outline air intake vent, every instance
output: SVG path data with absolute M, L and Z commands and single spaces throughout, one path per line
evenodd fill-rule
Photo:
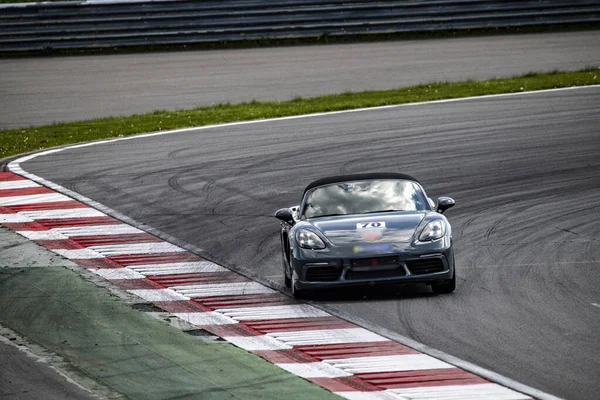
M 406 275 L 404 269 L 399 267 L 395 269 L 389 270 L 382 270 L 360 271 L 356 271 L 351 269 L 347 271 L 346 276 L 347 280 L 375 279 L 384 278 L 390 278 L 402 276 Z
M 431 258 L 429 259 L 410 260 L 406 262 L 408 268 L 413 275 L 420 275 L 440 272 L 444 271 L 444 265 L 441 259 L 437 258 Z
M 326 281 L 335 281 L 339 279 L 341 274 L 341 270 L 329 266 L 327 267 L 314 267 L 308 268 L 306 276 L 306 280 L 311 282 Z

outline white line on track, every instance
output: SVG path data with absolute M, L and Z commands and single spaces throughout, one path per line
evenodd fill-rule
M 179 274 L 188 273 L 224 272 L 228 272 L 230 270 L 208 261 L 200 261 L 198 262 L 186 262 L 178 263 L 156 264 L 130 265 L 125 264 L 128 268 L 136 271 L 146 276 Z
M 141 243 L 129 244 L 107 245 L 103 245 L 89 246 L 88 249 L 95 251 L 105 256 L 111 256 L 129 254 L 147 254 L 156 253 L 179 252 L 183 252 L 183 249 L 170 243 L 162 242 L 155 243 Z
M 278 363 L 276 365 L 285 370 L 303 378 L 335 378 L 339 377 L 352 376 L 352 374 L 333 367 L 328 364 L 320 362 L 316 362 L 312 363 Z
M 407 400 L 407 398 L 396 395 L 389 391 L 375 391 L 369 392 L 351 391 L 349 392 L 333 392 L 337 395 L 346 399 L 351 400 Z
M 143 231 L 126 224 L 121 224 L 117 225 L 110 225 L 98 226 L 80 227 L 60 228 L 38 231 L 16 231 L 21 235 L 31 240 L 62 240 L 67 239 L 70 237 L 82 236 L 117 235 L 126 234 L 143 233 Z
M 89 208 L 75 208 L 77 209 L 57 210 L 27 211 L 23 211 L 18 213 L 18 214 L 23 216 L 32 220 L 47 219 L 60 219 L 75 218 L 98 217 L 106 216 L 107 215 L 95 209 Z
M 222 314 L 239 321 L 248 320 L 267 320 L 276 319 L 295 318 L 328 317 L 330 314 L 307 304 L 294 304 L 292 305 L 286 305 L 259 307 L 232 308 L 220 309 L 215 310 Z
M 453 399 L 470 400 L 482 399 L 497 400 L 512 400 L 529 399 L 526 395 L 521 394 L 500 386 L 491 384 L 477 384 L 475 385 L 457 385 L 449 386 L 423 387 L 396 389 L 391 389 L 387 391 L 400 395 L 403 398 L 418 400 L 419 399 L 445 399 L 449 400 Z
M 278 350 L 292 349 L 292 346 L 266 335 L 262 335 L 260 336 L 225 336 L 222 338 L 236 346 L 248 351 Z
M 90 269 L 89 271 L 94 273 L 108 280 L 123 279 L 141 279 L 145 278 L 145 276 L 134 271 L 128 268 L 103 268 L 101 269 Z
M 36 187 L 40 187 L 40 185 L 32 181 L 28 180 L 18 180 L 16 181 L 12 181 L 0 182 L 0 190 L 17 189 Z
M 36 241 L 41 240 L 64 240 L 68 237 L 57 232 L 50 230 L 43 230 L 41 231 L 17 231 L 17 233 L 27 238 L 27 239 Z
M 11 213 L 13 214 L 0 214 L 0 223 L 19 223 L 32 222 L 32 220 L 22 215 L 15 213 Z
M 208 284 L 186 285 L 173 286 L 173 287 L 168 288 L 191 298 L 196 297 L 226 296 L 235 295 L 263 294 L 274 293 L 275 291 L 259 283 L 251 281 L 252 282 L 238 282 L 222 283 Z
M 86 248 L 80 249 L 50 249 L 54 252 L 64 257 L 72 260 L 95 259 L 101 259 L 105 258 L 105 256 L 94 251 L 90 250 Z
M 166 301 L 172 301 L 189 300 L 189 298 L 171 290 L 165 289 L 138 289 L 134 290 L 127 291 L 149 302 Z
M 175 316 L 183 320 L 188 322 L 193 325 L 199 326 L 210 325 L 226 325 L 237 324 L 238 321 L 227 317 L 219 313 L 215 312 L 192 312 L 188 313 L 174 313 Z
M 322 344 L 332 344 L 355 343 L 388 341 L 389 340 L 369 330 L 362 328 L 348 328 L 344 329 L 329 329 L 309 330 L 282 332 L 273 332 L 265 334 L 291 346 L 319 345 Z
M 67 237 L 84 236 L 96 236 L 130 234 L 143 233 L 143 231 L 126 224 L 116 224 L 114 225 L 102 225 L 94 226 L 72 227 L 64 227 L 51 229 L 55 232 L 59 233 Z
M 68 196 L 136 227 L 142 229 L 190 251 L 198 253 L 202 250 L 178 239 L 159 230 L 152 228 L 95 201 L 22 169 L 20 164 L 38 157 L 68 150 L 122 141 L 142 139 L 150 137 L 225 127 L 310 118 L 350 113 L 365 112 L 407 107 L 416 107 L 427 105 L 518 96 L 533 96 L 537 94 L 578 90 L 592 90 L 600 88 L 600 84 L 565 88 L 470 97 L 375 107 L 274 118 L 195 127 L 143 134 L 127 137 L 110 139 L 94 142 L 68 146 L 28 155 L 17 159 L 9 163 L 8 169 L 13 172 Z M 430 347 L 406 337 L 379 327 L 373 326 L 361 319 L 353 316 L 342 316 L 346 319 L 389 337 L 398 342 L 504 386 L 512 388 L 535 398 L 543 400 L 560 400 L 560 398 L 541 391 L 518 382 Z M 269 341 L 267 336 L 259 337 L 228 337 L 224 339 L 239 347 L 249 350 L 272 350 L 290 348 L 276 340 L 277 344 Z M 189 298 L 173 291 L 153 290 L 131 290 L 130 292 L 149 301 L 188 299 Z M 0 215 L 0 221 L 11 222 L 18 222 L 19 216 Z M 363 397 L 355 397 L 352 392 L 339 393 L 343 397 L 359 399 Z M 340 316 L 339 311 L 326 309 L 330 314 Z M 387 398 L 383 393 L 379 392 L 382 399 Z
M 427 355 L 423 354 L 406 354 L 404 355 L 382 356 L 361 357 L 342 359 L 336 359 L 324 360 L 324 362 L 343 370 L 354 374 L 359 373 L 386 372 L 397 371 L 409 371 L 439 369 L 450 369 L 455 368 L 454 366 Z
M 39 203 L 45 203 L 66 201 L 71 200 L 70 198 L 61 194 L 54 193 L 50 194 L 44 194 L 28 195 L 20 196 L 0 197 L 0 206 L 11 206 L 32 204 Z

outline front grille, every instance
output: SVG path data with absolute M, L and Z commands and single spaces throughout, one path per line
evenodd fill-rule
M 307 269 L 306 278 L 307 281 L 335 281 L 339 279 L 342 271 L 334 267 L 311 267 Z
M 380 267 L 399 266 L 399 260 L 397 256 L 386 256 L 384 257 L 376 257 L 359 259 L 355 259 L 351 260 L 351 265 L 353 269 L 357 267 L 361 268 L 365 267 L 374 268 Z
M 444 264 L 440 258 L 427 258 L 429 259 L 410 260 L 406 262 L 408 268 L 410 272 L 414 275 L 420 275 L 440 272 L 444 271 Z
M 399 268 L 388 270 L 374 270 L 356 271 L 351 269 L 346 272 L 346 280 L 372 279 L 383 278 L 390 278 L 394 277 L 405 276 L 405 270 L 400 267 Z

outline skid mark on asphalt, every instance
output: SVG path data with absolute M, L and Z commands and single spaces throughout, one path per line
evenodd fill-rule
M 183 170 L 170 177 L 167 182 L 169 187 L 178 192 L 182 194 L 190 197 L 197 200 L 200 196 L 193 191 L 185 188 L 181 185 L 180 180 L 183 179 L 183 175 L 187 172 Z
M 183 148 L 174 150 L 168 153 L 167 156 L 169 158 L 174 158 L 178 157 L 181 153 L 193 148 L 188 146 Z
M 264 238 L 261 240 L 258 246 L 257 251 L 258 253 L 262 253 L 265 249 L 266 248 L 268 248 L 271 243 L 272 242 L 276 239 L 279 238 L 279 231 L 275 231 L 275 232 L 269 234 Z
M 499 227 L 508 219 L 512 217 L 521 214 L 534 206 L 527 206 L 521 207 L 511 211 L 493 223 L 491 227 L 487 230 L 484 236 L 486 240 L 490 238 L 490 237 L 496 230 Z

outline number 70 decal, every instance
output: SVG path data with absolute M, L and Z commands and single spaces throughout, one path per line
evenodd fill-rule
M 356 223 L 356 229 L 360 229 L 379 228 L 386 228 L 386 225 L 384 221 L 380 221 L 382 222 L 364 222 Z

